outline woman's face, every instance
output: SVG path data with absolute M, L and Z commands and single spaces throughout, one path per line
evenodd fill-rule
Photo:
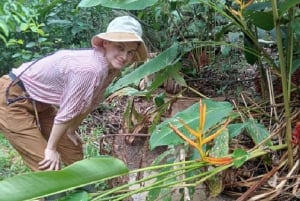
M 103 46 L 105 50 L 105 55 L 111 67 L 118 69 L 121 69 L 127 65 L 132 62 L 132 60 L 136 54 L 139 43 L 137 42 L 117 42 L 103 41 Z

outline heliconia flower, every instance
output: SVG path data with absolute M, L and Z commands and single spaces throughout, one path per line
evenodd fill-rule
M 233 159 L 230 157 L 224 157 L 220 158 L 208 157 L 207 156 L 202 159 L 202 160 L 211 164 L 218 165 L 226 165 L 232 163 Z
M 170 128 L 182 139 L 187 142 L 190 146 L 194 147 L 199 153 L 201 157 L 201 160 L 208 163 L 216 165 L 224 165 L 229 164 L 232 162 L 232 158 L 230 157 L 219 158 L 209 157 L 204 153 L 203 149 L 203 145 L 211 141 L 217 137 L 227 126 L 229 122 L 229 120 L 226 121 L 216 132 L 205 138 L 204 132 L 204 128 L 206 117 L 206 105 L 201 103 L 203 102 L 200 99 L 199 106 L 199 128 L 197 131 L 188 126 L 182 119 L 179 119 L 179 121 L 183 126 L 191 135 L 195 137 L 195 139 L 191 139 L 189 138 L 185 135 L 176 127 L 170 123 L 169 124 Z
M 242 18 L 242 14 L 244 9 L 245 9 L 249 6 L 255 1 L 253 0 L 247 0 L 249 1 L 243 0 L 235 0 L 235 3 L 239 5 L 238 6 L 241 8 L 238 10 L 236 10 L 232 8 L 230 8 L 230 11 L 233 15 L 238 16 L 241 18 Z

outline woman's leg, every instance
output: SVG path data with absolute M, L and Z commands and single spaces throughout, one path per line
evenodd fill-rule
M 5 136 L 22 157 L 26 164 L 34 171 L 39 171 L 38 164 L 44 157 L 44 152 L 52 127 L 54 118 L 56 114 L 56 110 L 53 106 L 45 104 L 37 103 L 37 109 L 39 112 L 39 120 L 41 125 L 41 129 L 37 126 L 35 114 L 32 102 L 27 99 L 18 101 L 7 106 L 6 100 L 5 91 L 11 81 L 7 76 L 0 77 L 0 128 Z M 66 166 L 84 158 L 83 157 L 82 143 L 76 146 L 71 142 L 65 134 L 60 141 L 58 147 L 58 151 L 61 155 L 61 159 Z M 10 98 L 14 98 L 20 96 L 24 96 L 24 91 L 17 85 L 15 85 L 10 88 L 9 95 Z
M 18 101 L 7 106 L 6 100 L 5 91 L 11 81 L 8 77 L 4 76 L 0 78 L 0 129 L 11 144 L 18 152 L 22 157 L 26 164 L 34 171 L 38 171 L 38 162 L 43 161 L 44 154 L 44 150 L 47 143 L 36 124 L 34 112 L 32 104 L 30 100 L 26 99 Z M 24 92 L 18 85 L 10 86 L 9 96 L 10 98 L 14 98 L 20 96 L 24 96 Z

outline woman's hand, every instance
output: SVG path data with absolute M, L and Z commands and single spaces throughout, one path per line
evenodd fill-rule
M 59 170 L 60 168 L 60 154 L 55 150 L 46 148 L 44 152 L 45 156 L 43 161 L 39 162 L 39 169 L 42 170 Z

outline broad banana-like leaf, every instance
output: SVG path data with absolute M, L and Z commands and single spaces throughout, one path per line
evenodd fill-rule
M 35 199 L 46 196 L 54 194 L 60 192 L 73 189 L 97 182 L 120 175 L 127 173 L 129 171 L 125 164 L 118 159 L 110 157 L 98 157 L 96 158 L 92 158 L 79 161 L 61 170 L 57 171 L 46 171 L 36 172 L 19 175 L 0 181 L 0 201 L 19 201 Z
M 81 0 L 81 1 L 78 6 L 81 7 L 91 7 L 99 5 L 106 7 L 115 9 L 132 10 L 141 10 L 151 6 L 155 4 L 158 0 L 116 0 Z
M 289 9 L 294 7 L 298 4 L 300 3 L 300 0 L 285 0 L 281 2 L 280 1 L 279 8 L 279 16 L 282 17 Z
M 228 125 L 228 127 L 230 135 L 230 139 L 231 139 L 237 136 L 243 132 L 245 129 L 247 132 L 250 136 L 255 144 L 259 144 L 260 143 L 264 140 L 269 137 L 270 134 L 264 125 L 259 123 L 254 119 L 250 119 L 243 123 L 236 123 Z M 270 146 L 272 145 L 272 141 L 271 140 L 267 140 L 265 144 L 266 145 Z
M 161 53 L 156 57 L 152 59 L 148 62 L 140 66 L 135 70 L 121 78 L 117 82 L 112 85 L 110 85 L 106 91 L 106 95 L 113 93 L 118 90 L 131 84 L 137 83 L 136 82 L 136 81 L 141 79 L 148 75 L 152 74 L 170 66 L 175 64 L 178 61 L 180 53 L 179 49 L 179 45 L 176 43 L 169 47 L 168 49 Z
M 178 113 L 173 117 L 163 122 L 157 126 L 151 135 L 150 140 L 150 148 L 151 150 L 158 146 L 167 145 L 172 145 L 179 144 L 183 142 L 181 138 L 177 136 L 169 126 L 169 123 L 172 123 L 174 125 L 185 134 L 190 138 L 192 138 L 192 136 L 186 132 L 182 125 L 177 120 L 178 118 L 182 119 L 193 129 L 197 130 L 199 126 L 199 103 L 195 103 L 184 111 Z M 203 102 L 207 107 L 205 124 L 204 131 L 206 131 L 213 126 L 220 122 L 232 112 L 232 105 L 228 102 L 216 102 L 208 99 L 204 99 Z
M 227 128 L 223 130 L 225 131 L 220 132 L 222 133 L 216 137 L 214 141 L 214 144 L 211 150 L 211 156 L 214 157 L 223 157 L 228 155 L 229 153 L 229 133 Z
M 273 15 L 272 11 L 267 11 L 261 12 L 263 11 L 258 11 L 248 10 L 246 13 L 246 15 L 249 21 L 256 26 L 262 29 L 269 31 L 273 29 L 274 27 Z
M 230 139 L 231 139 L 237 136 L 242 133 L 246 126 L 246 124 L 244 123 L 234 123 L 227 126 L 228 130 L 229 128 Z

